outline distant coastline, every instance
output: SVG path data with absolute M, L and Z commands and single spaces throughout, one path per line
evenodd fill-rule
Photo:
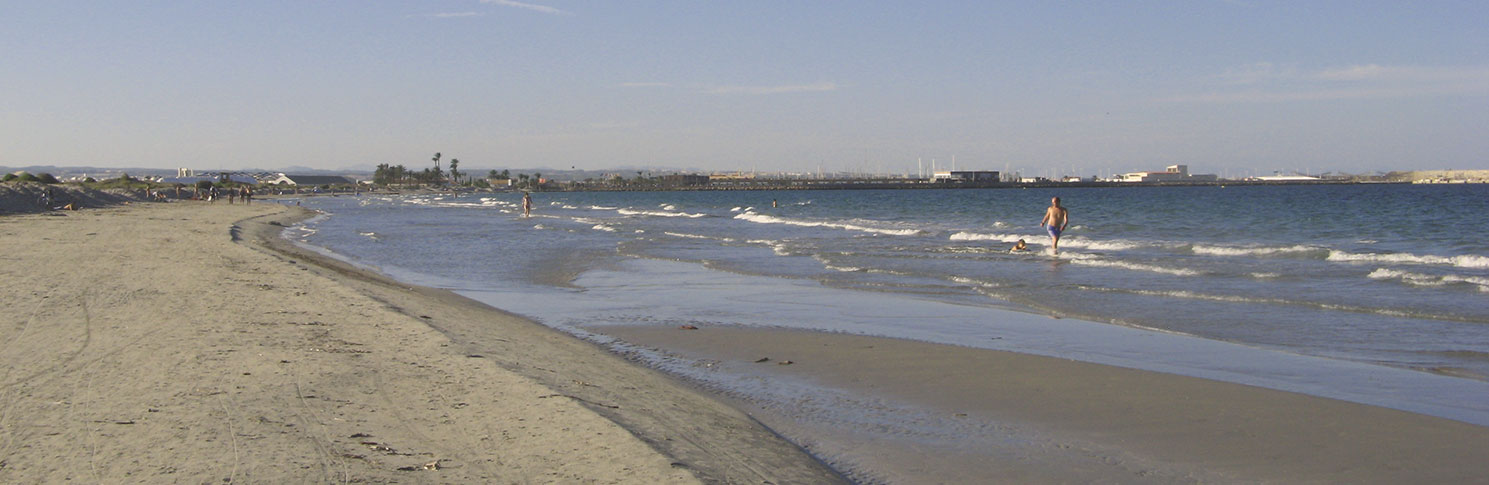
M 1135 182 L 1061 182 L 1055 181 L 1033 182 L 929 182 L 921 180 L 879 179 L 846 180 L 842 179 L 762 179 L 753 181 L 723 184 L 675 185 L 564 185 L 557 187 L 545 186 L 542 191 L 552 192 L 607 191 L 732 191 L 736 190 L 755 191 L 780 190 L 836 190 L 903 189 L 907 190 L 926 189 L 1012 189 L 1035 188 L 1123 188 L 1146 187 L 1242 186 L 1333 185 L 1370 184 L 1408 184 L 1413 182 L 1403 181 L 1313 180 L 1266 181 L 1246 180 Z

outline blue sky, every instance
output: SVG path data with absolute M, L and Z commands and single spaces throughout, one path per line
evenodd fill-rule
M 1292 170 L 1360 172 L 1395 169 L 1489 169 L 1489 1 L 1223 1 L 1028 2 L 431 0 L 427 1 L 46 1 L 0 1 L 0 165 L 70 165 L 219 168 L 424 166 L 435 151 L 460 159 L 466 168 L 605 168 L 648 166 L 725 170 L 914 172 L 918 159 L 965 169 L 1017 170 L 1027 175 L 1093 175 L 1188 163 L 1195 172 L 1240 175 Z

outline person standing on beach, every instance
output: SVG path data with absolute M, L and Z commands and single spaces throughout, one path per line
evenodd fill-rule
M 1060 237 L 1068 225 L 1069 220 L 1068 211 L 1060 205 L 1060 197 L 1053 197 L 1050 204 L 1040 224 L 1046 229 L 1052 240 L 1051 251 L 1057 251 Z
M 529 217 L 533 206 L 533 202 L 531 196 L 529 192 L 524 192 L 522 202 L 523 213 L 524 217 Z

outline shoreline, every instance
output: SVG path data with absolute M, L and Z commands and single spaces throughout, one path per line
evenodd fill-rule
M 841 477 L 744 414 L 655 372 L 626 362 L 584 342 L 441 290 L 411 287 L 290 248 L 272 248 L 286 222 L 308 213 L 278 204 L 233 205 L 175 202 L 0 218 L 0 253 L 9 260 L 0 290 L 17 320 L 0 327 L 0 359 L 5 365 L 0 407 L 0 482 L 109 481 L 239 481 L 289 482 L 404 481 L 481 482 L 581 481 L 670 483 L 705 482 L 837 482 Z
M 1116 480 L 1135 483 L 1213 482 L 1374 483 L 1482 483 L 1489 479 L 1489 427 L 1381 407 L 1231 383 L 1012 352 L 888 338 L 781 328 L 703 327 L 693 331 L 653 326 L 605 325 L 586 329 L 685 362 L 705 362 L 714 374 L 737 374 L 779 393 L 794 385 L 829 390 L 825 395 L 803 397 L 790 405 L 717 386 L 713 388 L 790 438 L 813 449 L 852 478 L 895 483 L 976 482 L 995 477 L 1014 482 L 1082 482 Z M 875 413 L 915 423 L 903 427 L 870 421 Z
M 756 407 L 751 407 L 752 401 L 749 395 L 749 391 L 730 393 L 727 388 L 711 386 L 704 382 L 701 387 L 717 391 L 723 390 L 727 399 L 731 402 L 742 403 L 742 409 L 752 409 L 765 421 L 773 427 L 780 430 L 802 446 L 822 454 L 827 449 L 827 454 L 818 456 L 829 456 L 828 461 L 842 470 L 853 478 L 871 481 L 883 480 L 892 481 L 903 481 L 913 483 L 920 481 L 955 481 L 959 479 L 974 480 L 978 478 L 999 477 L 1007 477 L 1008 470 L 1019 470 L 1018 476 L 1030 478 L 1026 481 L 1048 481 L 1052 482 L 1069 481 L 1090 481 L 1113 478 L 1118 476 L 1126 477 L 1135 481 L 1163 482 L 1164 480 L 1185 481 L 1191 480 L 1204 481 L 1215 481 L 1242 480 L 1235 477 L 1281 476 L 1282 480 L 1294 478 L 1308 474 L 1312 474 L 1314 480 L 1325 481 L 1336 476 L 1345 477 L 1344 473 L 1356 473 L 1356 475 L 1348 475 L 1348 479 L 1369 481 L 1372 475 L 1370 471 L 1372 466 L 1377 467 L 1385 466 L 1394 470 L 1402 468 L 1394 463 L 1395 459 L 1384 460 L 1373 463 L 1362 463 L 1371 461 L 1362 457 L 1371 457 L 1363 453 L 1370 451 L 1357 443 L 1351 443 L 1337 444 L 1330 441 L 1324 444 L 1343 455 L 1345 460 L 1332 462 L 1339 466 L 1339 475 L 1328 475 L 1324 472 L 1318 472 L 1306 468 L 1290 470 L 1282 470 L 1278 464 L 1260 462 L 1253 456 L 1247 457 L 1253 461 L 1241 463 L 1242 470 L 1238 471 L 1236 475 L 1217 475 L 1202 469 L 1198 471 L 1184 471 L 1185 467 L 1196 468 L 1200 467 L 1186 465 L 1191 461 L 1200 462 L 1195 458 L 1152 457 L 1152 451 L 1126 451 L 1121 444 L 1113 445 L 1111 441 L 1100 443 L 1079 435 L 1098 432 L 1105 433 L 1108 437 L 1115 436 L 1119 438 L 1128 435 L 1151 436 L 1168 434 L 1169 435 L 1189 433 L 1188 435 L 1176 440 L 1181 444 L 1180 452 L 1188 451 L 1188 447 L 1182 445 L 1186 443 L 1198 443 L 1204 446 L 1208 437 L 1193 435 L 1203 430 L 1187 424 L 1168 424 L 1154 427 L 1157 429 L 1129 429 L 1113 431 L 1106 431 L 1083 429 L 1067 432 L 1075 436 L 1064 440 L 1050 439 L 1049 435 L 1055 432 L 1048 429 L 1050 423 L 1026 425 L 1022 423 L 1012 427 L 1004 427 L 1003 422 L 1018 422 L 1028 418 L 1007 415 L 1007 411 L 993 410 L 992 414 L 985 411 L 980 415 L 986 426 L 981 430 L 991 430 L 995 432 L 979 436 L 980 441 L 968 440 L 960 443 L 971 443 L 996 442 L 1001 439 L 1014 441 L 1021 444 L 1005 449 L 1003 457 L 1007 460 L 1001 465 L 992 469 L 981 469 L 986 474 L 949 478 L 944 475 L 935 475 L 939 473 L 944 473 L 949 470 L 974 469 L 965 464 L 969 462 L 964 455 L 959 465 L 957 457 L 949 457 L 957 452 L 954 445 L 939 447 L 936 454 L 924 453 L 934 447 L 918 442 L 919 449 L 909 450 L 915 453 L 898 453 L 887 451 L 882 451 L 876 456 L 872 456 L 866 459 L 849 457 L 845 459 L 842 455 L 833 456 L 830 450 L 832 445 L 823 445 L 825 440 L 812 435 L 813 433 L 834 434 L 849 434 L 853 430 L 829 429 L 824 431 L 820 429 L 806 432 L 795 432 L 790 430 L 791 425 L 790 414 L 791 410 L 779 405 L 773 408 L 760 408 L 758 402 L 753 402 Z M 491 306 L 521 313 L 535 315 L 545 315 L 537 309 L 547 305 L 556 308 L 566 303 L 572 303 L 581 307 L 593 307 L 602 313 L 598 316 L 609 317 L 615 317 L 619 320 L 640 321 L 649 321 L 648 316 L 655 315 L 655 310 L 647 310 L 647 308 L 658 308 L 668 306 L 670 302 L 644 298 L 645 293 L 653 293 L 644 285 L 634 285 L 634 281 L 647 281 L 657 285 L 672 286 L 672 288 L 659 288 L 655 294 L 671 295 L 675 299 L 691 301 L 696 309 L 700 304 L 712 309 L 719 309 L 700 299 L 696 300 L 686 292 L 678 293 L 680 284 L 682 288 L 702 288 L 710 285 L 693 284 L 692 280 L 680 280 L 670 273 L 663 271 L 660 277 L 622 278 L 615 280 L 607 280 L 603 277 L 597 277 L 590 273 L 584 273 L 583 278 L 592 279 L 595 287 L 603 287 L 624 288 L 633 293 L 633 297 L 628 298 L 624 297 L 624 290 L 621 294 L 622 298 L 603 301 L 583 301 L 583 298 L 571 299 L 561 294 L 555 296 L 556 300 L 549 300 L 542 298 L 532 298 L 520 289 L 509 289 L 513 291 L 497 291 L 509 295 L 508 299 L 489 299 Z M 1481 457 L 1472 454 L 1469 459 L 1463 459 L 1462 449 L 1442 451 L 1441 457 L 1430 457 L 1419 461 L 1440 465 L 1445 471 L 1440 472 L 1435 470 L 1430 473 L 1424 473 L 1419 469 L 1412 469 L 1405 472 L 1407 477 L 1415 479 L 1434 476 L 1441 477 L 1445 475 L 1432 475 L 1432 473 L 1458 474 L 1460 475 L 1449 475 L 1456 479 L 1463 478 L 1466 469 L 1470 474 L 1476 470 L 1473 468 L 1474 460 Z M 739 357 L 739 359 L 720 362 L 714 362 L 720 360 L 717 355 L 709 352 L 700 352 L 689 361 L 684 361 L 680 364 L 686 366 L 691 362 L 695 368 L 705 372 L 715 371 L 717 364 L 727 365 L 740 365 L 746 367 L 753 367 L 745 364 L 746 359 L 752 364 L 754 359 L 764 356 L 774 356 L 770 353 L 766 353 Z M 1288 430 L 1278 430 L 1274 426 L 1271 431 L 1261 433 L 1279 438 L 1284 443 L 1278 449 L 1293 450 L 1306 461 L 1316 453 L 1310 449 L 1303 449 L 1299 450 L 1300 446 L 1289 444 L 1294 441 L 1306 441 L 1306 439 L 1301 439 L 1285 434 Z M 1460 434 L 1457 439 L 1442 440 L 1417 438 L 1424 442 L 1451 442 L 1457 445 L 1469 444 L 1461 448 L 1471 448 L 1474 441 L 1482 439 L 1482 430 L 1464 426 L 1460 423 L 1451 423 L 1446 426 L 1461 430 L 1469 430 L 1467 440 Z M 1056 400 L 1074 400 L 1085 399 L 1087 390 L 1067 388 L 1058 393 L 1045 395 L 1043 399 Z M 1136 387 L 1138 393 L 1151 392 L 1158 392 L 1160 399 L 1180 400 L 1188 398 L 1186 396 L 1168 392 L 1151 391 L 1160 386 L 1150 382 Z M 876 378 L 877 374 L 866 371 L 869 366 L 865 366 L 861 368 L 855 367 L 853 372 L 844 373 L 852 379 L 869 380 Z M 1412 446 L 1409 442 L 1406 446 L 1398 444 L 1386 447 L 1398 451 L 1402 451 L 1401 455 L 1409 458 L 1416 457 L 1418 452 L 1411 450 Z M 664 314 L 656 317 L 660 321 L 693 321 L 685 314 Z M 892 437 L 886 440 L 878 440 L 872 444 L 882 450 L 895 450 L 894 445 L 885 443 L 905 436 Z M 767 313 L 762 315 L 757 319 L 744 319 L 749 321 L 791 318 L 790 316 L 779 314 Z M 804 311 L 814 312 L 819 310 L 809 310 L 813 306 L 810 298 L 800 301 L 792 301 Z M 1125 464 L 1134 464 L 1135 468 L 1109 468 L 1106 460 L 1111 460 Z M 1305 410 L 1310 410 L 1316 408 L 1319 402 L 1329 402 L 1325 400 L 1307 401 L 1299 406 Z M 656 329 L 665 339 L 672 333 L 685 333 L 674 328 Z M 766 416 L 772 411 L 785 410 L 787 419 L 778 419 Z M 456 290 L 466 295 L 479 300 L 485 299 L 476 294 L 480 290 Z M 1245 391 L 1252 388 L 1241 385 L 1231 385 L 1228 389 L 1241 389 L 1240 394 L 1244 396 L 1253 394 Z M 1065 377 L 1063 374 L 1045 374 L 1044 379 L 1056 382 Z M 943 418 L 949 413 L 953 416 L 962 410 L 951 409 L 930 417 L 933 419 L 938 417 Z M 1334 437 L 1343 436 L 1353 431 L 1349 429 L 1339 429 L 1327 430 L 1335 433 Z M 966 385 L 962 381 L 941 386 L 941 388 L 958 389 Z M 1375 426 L 1371 423 L 1355 419 L 1359 429 L 1367 429 Z M 886 466 L 891 469 L 887 472 L 877 472 L 870 467 L 882 465 L 887 463 L 893 463 Z M 767 345 L 771 349 L 782 344 L 789 344 L 792 339 L 777 339 L 776 343 Z M 900 312 L 876 312 L 881 318 L 893 318 Z M 914 355 L 909 352 L 898 351 L 890 353 L 893 357 L 902 359 L 907 355 Z M 1248 431 L 1242 428 L 1232 428 L 1229 433 L 1244 436 Z M 1267 401 L 1276 401 L 1276 397 L 1249 397 L 1247 399 Z M 601 334 L 605 333 L 604 329 L 593 326 L 584 326 L 583 329 L 592 329 Z M 754 295 L 746 295 L 743 301 L 759 300 L 764 301 Z M 673 348 L 670 343 L 656 346 L 665 350 Z M 1393 417 L 1385 420 L 1397 424 L 1401 422 L 1399 418 Z M 911 440 L 920 440 L 920 435 L 907 434 Z M 594 321 L 594 318 L 578 318 L 571 321 Z M 1359 414 L 1351 408 L 1342 412 L 1352 415 Z M 750 335 L 744 338 L 758 338 L 762 340 L 771 341 L 767 338 Z M 1037 359 L 1015 358 L 1016 361 L 1037 361 Z M 763 377 L 762 382 L 771 382 L 777 379 L 767 377 Z M 882 477 L 889 476 L 899 474 L 895 480 L 888 480 Z M 796 402 L 787 400 L 775 404 L 795 404 Z M 760 322 L 759 326 L 769 327 L 770 322 Z M 948 366 L 948 372 L 958 372 L 958 369 Z M 708 328 L 713 327 L 700 322 L 697 326 Z M 1093 463 L 1087 460 L 1094 456 L 1099 463 Z M 1133 396 L 1117 394 L 1117 398 L 1128 398 Z M 1080 470 L 1082 466 L 1089 467 L 1089 473 Z M 928 390 L 922 392 L 939 392 L 940 388 Z M 798 367 L 794 367 L 780 369 L 805 369 L 808 367 Z M 895 348 L 914 348 L 896 344 Z M 822 387 L 835 387 L 829 383 L 823 383 Z M 1215 357 L 1212 355 L 1204 355 L 1205 360 Z M 1171 380 L 1175 376 L 1163 374 L 1159 376 L 1166 376 Z M 627 313 L 622 308 L 633 309 L 634 311 Z M 1123 416 L 1117 416 L 1111 420 L 1121 420 Z M 414 278 L 410 281 L 431 281 Z M 1379 434 L 1371 435 L 1367 432 L 1366 435 L 1380 438 Z M 971 464 L 976 465 L 979 460 L 973 459 Z M 941 466 L 933 466 L 929 463 L 941 463 Z M 673 367 L 668 366 L 663 368 L 673 371 Z M 1295 462 L 1291 462 L 1291 466 L 1300 466 Z M 1318 473 L 1323 473 L 1323 478 L 1318 478 Z M 731 341 L 727 343 L 733 346 L 736 342 Z M 513 303 L 514 298 L 522 303 Z M 1030 445 L 1026 443 L 1039 443 L 1039 445 Z M 903 312 L 907 314 L 914 314 L 917 312 Z M 1409 463 L 1406 467 L 1417 466 Z M 1403 475 L 1393 475 L 1398 479 Z M 1175 387 L 1170 384 L 1162 384 L 1166 386 Z M 726 317 L 719 320 L 731 320 Z M 1159 377 L 1158 380 L 1163 381 L 1164 377 Z M 903 458 L 911 455 L 915 458 Z M 775 368 L 766 364 L 764 367 Z M 914 418 L 919 419 L 922 415 L 918 415 Z M 1289 417 L 1283 413 L 1282 418 Z M 1362 478 L 1360 474 L 1369 475 Z M 1035 400 L 1035 405 L 1038 406 L 1039 402 Z M 1393 476 L 1387 473 L 1382 476 Z M 430 283 L 434 285 L 440 285 L 440 283 Z M 802 359 L 794 359 L 801 363 Z M 1373 455 L 1375 459 L 1381 455 Z M 1253 417 L 1252 421 L 1260 420 Z M 456 284 L 451 287 L 461 287 Z M 824 337 L 830 340 L 834 337 Z M 1306 435 L 1302 438 L 1312 438 Z M 1273 396 L 1286 394 L 1272 394 Z M 863 446 L 860 439 L 859 446 Z M 1196 419 L 1201 420 L 1205 418 L 1201 417 Z M 848 420 L 839 422 L 852 422 Z M 1141 358 L 1140 352 L 1137 358 Z M 850 447 L 838 447 L 842 449 Z M 699 384 L 698 380 L 693 383 Z M 906 451 L 901 448 L 900 452 Z
M 310 261 L 320 269 L 342 276 L 339 282 L 382 302 L 438 331 L 464 354 L 492 362 L 506 370 L 537 382 L 619 425 L 674 461 L 672 467 L 689 470 L 704 481 L 738 482 L 747 478 L 825 483 L 841 480 L 835 473 L 752 418 L 674 381 L 661 373 L 625 361 L 599 347 L 537 323 L 443 289 L 416 286 L 304 248 L 279 235 L 291 223 L 314 216 L 316 212 L 297 208 L 295 217 L 240 220 L 249 243 L 278 256 Z M 534 362 L 554 358 L 555 353 L 565 354 L 568 368 L 561 372 Z M 503 329 L 485 326 L 493 320 L 501 320 Z M 598 383 L 618 384 L 624 389 L 607 389 Z M 668 406 L 657 407 L 656 397 Z M 640 389 L 645 395 L 631 394 Z

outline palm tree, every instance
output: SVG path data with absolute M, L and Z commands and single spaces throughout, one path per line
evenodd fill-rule
M 459 172 L 458 170 L 459 160 L 453 157 L 450 161 L 450 170 L 451 176 L 455 185 L 459 185 Z

